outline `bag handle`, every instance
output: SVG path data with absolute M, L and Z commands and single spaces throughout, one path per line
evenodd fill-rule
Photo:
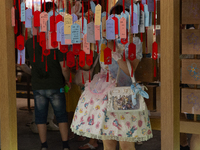
M 95 67 L 97 64 L 98 63 L 99 55 L 98 55 L 91 69 L 95 68 Z
M 132 68 L 129 60 L 126 59 L 127 66 L 129 71 L 132 82 L 133 83 L 135 83 L 136 82 L 134 74 L 132 78 L 131 75 Z M 117 74 L 116 83 L 118 82 L 120 71 L 121 70 L 119 66 L 118 65 L 118 70 Z
M 131 79 L 132 79 L 132 83 L 136 83 L 135 77 L 134 74 L 132 78 L 131 76 L 132 72 L 132 68 L 129 60 L 126 59 L 127 64 L 130 75 Z

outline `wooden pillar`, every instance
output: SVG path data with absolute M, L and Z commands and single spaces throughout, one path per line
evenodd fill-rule
M 1 74 L 0 81 L 0 108 L 1 128 L 1 149 L 4 150 L 17 150 L 17 130 L 16 97 L 16 86 L 15 65 L 15 49 L 14 34 L 14 30 L 12 26 L 11 25 L 11 9 L 13 4 L 13 0 L 0 0 L 0 11 L 1 9 L 0 18 L 1 21 L 0 26 L 0 34 L 1 32 L 0 39 L 1 46 L 0 51 L 0 70 Z
M 180 48 L 180 0 L 161 0 L 161 29 L 161 111 L 161 150 L 176 150 L 180 149 L 179 130 L 180 132 L 180 115 L 179 117 L 180 109 L 180 86 L 179 88 L 180 80 L 180 62 L 179 58 Z

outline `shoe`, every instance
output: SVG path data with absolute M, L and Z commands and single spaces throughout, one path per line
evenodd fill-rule
M 99 146 L 95 147 L 92 145 L 88 143 L 78 148 L 78 150 L 94 150 Z M 86 147 L 86 148 L 82 148 L 85 147 Z M 88 147 L 89 148 L 87 148 L 87 147 Z
M 180 146 L 180 150 L 190 150 L 190 147 L 188 146 L 182 147 L 184 146 Z
M 46 148 L 41 148 L 41 150 L 49 150 Z
M 38 126 L 34 123 L 36 122 L 31 122 L 30 127 L 31 131 L 34 133 L 39 133 L 37 127 Z
M 62 150 L 71 150 L 69 148 L 65 148 Z
M 142 142 L 136 142 L 137 145 L 142 145 L 144 143 Z
M 54 125 L 53 121 L 49 121 L 51 122 L 47 123 L 47 130 L 55 131 L 59 131 L 59 127 L 55 124 Z

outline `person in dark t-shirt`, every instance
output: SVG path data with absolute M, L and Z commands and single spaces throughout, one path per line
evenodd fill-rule
M 71 86 L 69 82 L 69 68 L 65 65 L 67 67 L 63 67 L 63 54 L 57 49 L 55 49 L 56 53 L 56 60 L 54 60 L 54 49 L 50 49 L 50 55 L 44 57 L 44 62 L 41 61 L 42 55 L 42 48 L 37 41 L 37 37 L 33 35 L 33 37 L 26 41 L 25 45 L 26 55 L 26 59 L 29 59 L 32 69 L 31 69 L 25 64 L 18 66 L 25 72 L 32 75 L 31 82 L 34 96 L 35 108 L 35 122 L 37 125 L 41 142 L 41 150 L 47 150 L 48 146 L 47 147 L 46 134 L 46 128 L 48 109 L 49 102 L 50 102 L 54 110 L 55 115 L 58 122 L 63 143 L 63 150 L 69 150 L 68 139 L 68 129 L 67 124 L 68 120 L 66 110 L 66 102 L 65 100 L 64 87 L 66 83 L 70 88 Z M 53 2 L 46 2 L 46 11 L 49 12 L 53 7 Z M 35 41 L 34 46 L 35 44 L 35 62 L 33 62 L 34 52 L 33 45 L 33 41 Z M 47 63 L 48 68 L 46 71 L 46 64 Z M 44 11 L 44 3 L 42 7 Z

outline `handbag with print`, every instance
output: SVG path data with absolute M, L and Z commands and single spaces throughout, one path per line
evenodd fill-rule
M 131 87 L 127 86 L 128 87 L 116 87 L 109 92 L 108 95 L 108 100 L 107 111 L 112 112 L 127 112 L 138 111 L 142 111 L 147 109 L 144 99 L 144 97 L 147 99 L 149 99 L 149 97 L 148 93 L 144 91 L 144 89 L 145 87 L 135 82 L 135 78 L 133 76 L 132 79 L 132 83 Z M 131 75 L 131 65 L 129 61 L 127 60 L 126 60 L 130 75 Z M 116 82 L 118 79 L 120 71 L 120 67 L 119 66 Z

